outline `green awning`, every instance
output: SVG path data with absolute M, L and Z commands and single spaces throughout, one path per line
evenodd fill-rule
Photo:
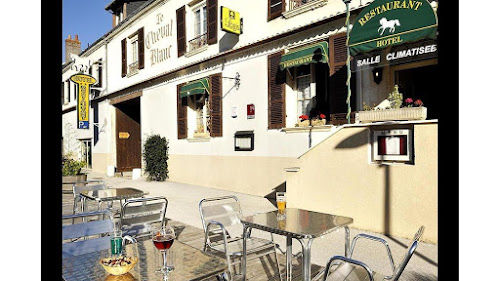
M 427 38 L 432 39 L 436 39 L 437 23 L 437 17 L 435 12 L 427 0 L 404 0 L 400 1 L 388 0 L 375 0 L 369 5 L 357 16 L 349 35 L 349 47 L 351 56 L 360 53 L 366 53 L 376 49 L 383 49 L 387 47 L 413 42 Z
M 210 93 L 210 90 L 208 78 L 204 78 L 191 82 L 190 82 L 181 87 L 180 92 L 180 96 L 181 98 L 193 95 L 208 93 Z
M 296 48 L 283 55 L 279 64 L 281 70 L 302 65 L 306 65 L 319 62 L 326 63 L 328 64 L 328 42 L 320 42 Z

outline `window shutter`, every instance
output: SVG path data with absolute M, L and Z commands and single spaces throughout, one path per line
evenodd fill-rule
M 176 12 L 177 30 L 177 39 L 178 57 L 179 57 L 185 54 L 186 50 L 186 35 L 185 16 L 185 6 L 180 7 Z
M 216 44 L 217 42 L 217 33 L 218 27 L 217 23 L 218 15 L 217 10 L 218 12 L 218 0 L 207 0 L 207 42 L 209 45 Z
M 333 35 L 329 37 L 329 55 L 330 77 L 343 66 L 346 65 L 347 55 L 346 37 L 346 33 L 342 33 L 340 34 Z
M 279 65 L 283 52 L 278 53 L 274 54 L 268 56 L 268 129 L 276 129 L 285 127 L 286 112 L 285 109 L 285 90 L 284 83 L 286 78 L 284 70 L 280 72 Z
M 100 62 L 98 68 L 97 72 L 98 78 L 98 83 L 97 87 L 102 87 L 102 59 L 100 59 L 99 62 Z
M 280 16 L 283 13 L 285 5 L 285 1 L 283 0 L 268 0 L 268 21 L 269 21 Z
M 187 138 L 187 106 L 182 104 L 182 98 L 180 98 L 180 90 L 184 83 L 177 86 L 177 119 L 178 135 L 178 139 L 183 139 Z
M 138 67 L 139 69 L 143 69 L 144 67 L 144 29 L 142 26 L 138 31 Z
M 67 102 L 70 102 L 70 96 L 71 90 L 70 83 L 71 85 L 69 78 L 67 81 Z
M 124 38 L 121 42 L 122 61 L 122 72 L 121 76 L 124 77 L 126 76 L 127 72 L 127 45 L 126 38 Z
M 210 102 L 210 135 L 213 137 L 218 137 L 222 136 L 222 108 L 223 104 L 222 95 L 222 74 L 218 73 L 210 76 L 210 92 L 209 96 Z

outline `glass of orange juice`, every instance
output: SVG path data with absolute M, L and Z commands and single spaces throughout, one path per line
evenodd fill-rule
M 276 192 L 276 200 L 278 209 L 278 213 L 283 214 L 285 210 L 286 206 L 286 193 L 284 192 Z

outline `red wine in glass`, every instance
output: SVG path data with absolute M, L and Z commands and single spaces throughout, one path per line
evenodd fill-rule
M 153 242 L 157 249 L 162 250 L 166 250 L 170 248 L 174 241 L 174 237 L 171 235 L 156 235 L 153 240 Z

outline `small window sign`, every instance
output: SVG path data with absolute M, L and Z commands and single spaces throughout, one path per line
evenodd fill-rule
M 254 149 L 254 135 L 253 131 L 237 131 L 235 134 L 235 142 L 234 140 L 235 151 L 253 151 Z
M 413 139 L 412 135 L 412 131 L 408 129 L 397 129 L 393 130 L 383 130 L 373 132 L 373 161 L 386 161 L 409 162 L 413 161 L 413 148 L 412 143 Z

